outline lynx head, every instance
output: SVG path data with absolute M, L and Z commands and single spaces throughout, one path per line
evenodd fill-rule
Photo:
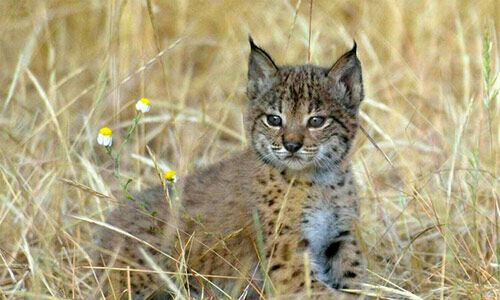
M 358 109 L 363 97 L 363 90 L 361 66 L 356 54 L 356 45 L 349 51 L 343 55 L 329 68 L 310 65 L 288 66 L 278 66 L 264 50 L 255 45 L 250 37 L 251 52 L 249 59 L 247 95 L 249 99 L 246 120 L 246 128 L 253 148 L 263 161 L 281 169 L 302 170 L 326 170 L 339 168 L 345 158 L 358 127 Z

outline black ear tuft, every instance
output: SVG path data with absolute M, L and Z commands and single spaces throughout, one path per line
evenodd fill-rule
M 355 54 L 357 53 L 357 44 L 355 40 L 353 38 L 353 46 L 351 50 L 348 52 Z
M 357 56 L 357 44 L 355 40 L 353 38 L 353 44 L 352 48 L 343 55 L 342 55 L 341 59 L 342 57 Z
M 254 42 L 252 37 L 249 33 L 248 38 L 251 49 L 258 48 Z

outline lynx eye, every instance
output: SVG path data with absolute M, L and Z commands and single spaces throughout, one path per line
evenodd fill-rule
M 271 126 L 273 126 L 278 127 L 282 125 L 282 121 L 281 117 L 280 117 L 276 115 L 268 115 L 267 118 L 267 123 Z
M 323 117 L 311 117 L 308 121 L 307 126 L 313 128 L 317 128 L 321 127 L 324 123 L 325 122 L 325 118 Z

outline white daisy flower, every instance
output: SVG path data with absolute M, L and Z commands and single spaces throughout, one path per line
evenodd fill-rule
M 108 147 L 112 145 L 112 134 L 113 134 L 112 130 L 108 127 L 102 127 L 99 131 L 99 133 L 97 139 L 98 144 Z
M 150 100 L 146 98 L 141 98 L 136 104 L 136 110 L 137 110 L 143 113 L 149 112 L 151 108 Z

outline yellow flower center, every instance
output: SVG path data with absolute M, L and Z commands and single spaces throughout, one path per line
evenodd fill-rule
M 112 131 L 109 127 L 102 127 L 99 131 L 100 134 L 104 136 L 112 136 L 113 132 Z
M 146 105 L 150 106 L 150 100 L 146 98 L 141 98 L 140 101 L 141 102 L 145 104 Z
M 176 172 L 174 171 L 166 171 L 164 175 L 165 179 L 168 180 L 173 180 L 175 178 L 176 174 Z

